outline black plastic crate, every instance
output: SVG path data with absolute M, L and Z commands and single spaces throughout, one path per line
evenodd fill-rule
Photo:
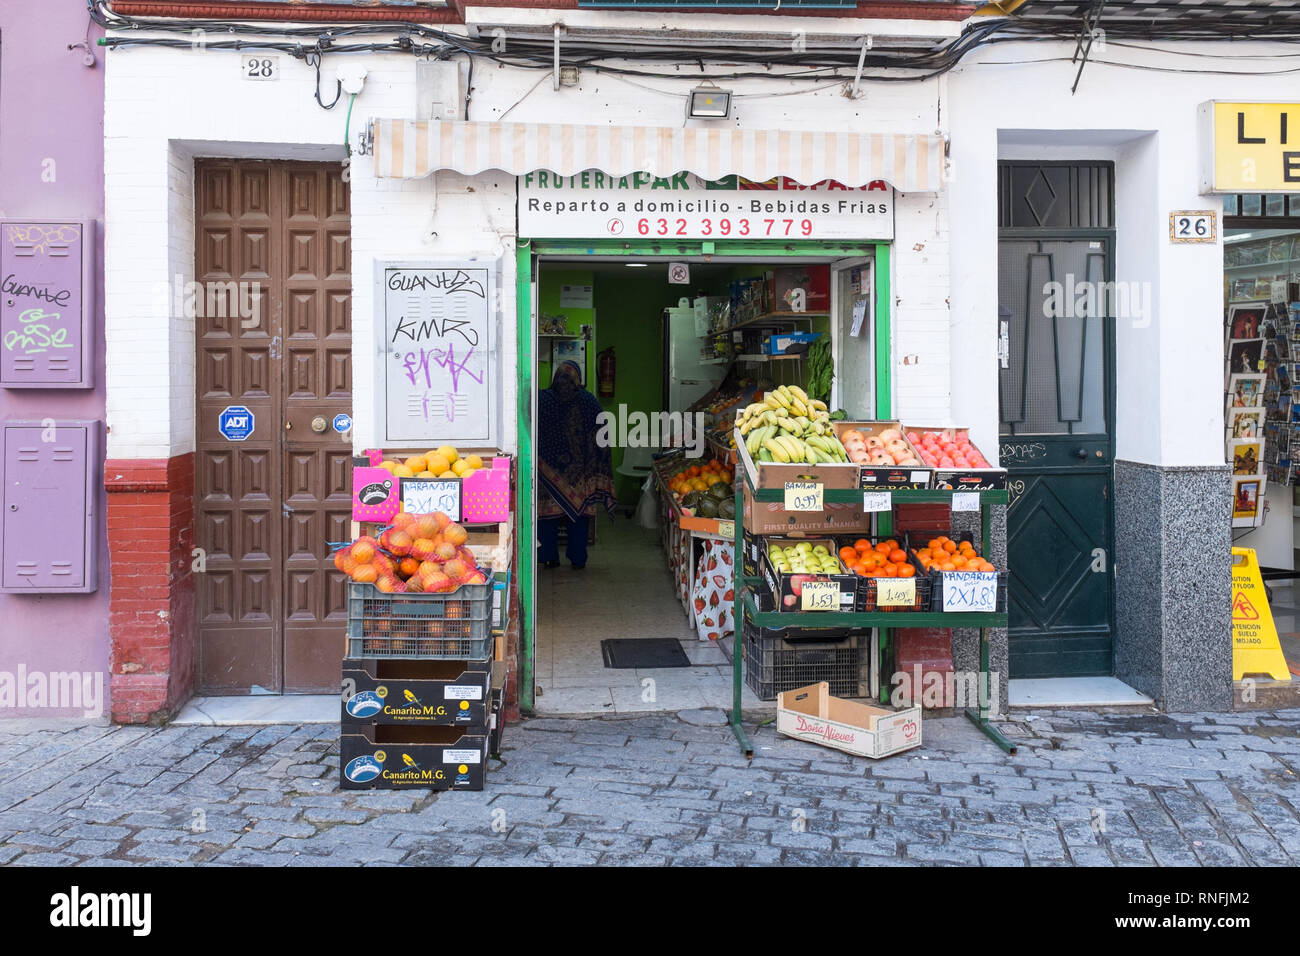
M 389 657 L 481 660 L 492 656 L 493 640 L 491 629 L 493 583 L 463 584 L 454 591 L 443 593 L 385 593 L 368 583 L 349 582 L 348 603 L 348 657 L 371 658 Z
M 919 568 L 912 578 L 916 583 L 916 594 L 913 605 L 877 607 L 877 577 L 863 577 L 859 579 L 855 599 L 855 611 L 860 613 L 865 612 L 896 612 L 905 614 L 928 611 L 932 605 L 932 583 L 929 575 Z M 883 580 L 898 580 L 886 578 Z
M 915 571 L 912 578 L 916 583 L 916 596 L 913 604 L 909 606 L 877 607 L 877 584 L 878 578 L 858 576 L 855 595 L 854 612 L 861 613 L 880 611 L 885 612 L 911 613 L 928 611 L 931 606 L 931 582 L 929 577 L 917 561 L 911 548 L 904 543 L 903 549 Z M 863 535 L 835 537 L 836 549 L 851 545 Z
M 760 632 L 771 633 L 770 629 L 759 629 L 747 616 L 744 625 L 744 671 L 747 685 L 761 700 L 775 700 L 777 694 L 826 680 L 833 695 L 843 697 L 862 697 L 869 695 L 869 633 L 849 633 L 837 640 L 794 643 L 775 636 L 762 636 Z

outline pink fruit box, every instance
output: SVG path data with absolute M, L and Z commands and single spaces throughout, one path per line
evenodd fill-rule
M 511 459 L 507 456 L 494 456 L 489 464 L 461 480 L 461 522 L 469 524 L 494 523 L 508 521 L 511 515 L 510 504 Z M 383 458 L 382 451 L 367 449 L 363 454 L 371 466 L 355 466 L 353 470 L 353 520 L 370 522 L 389 522 L 400 508 L 399 482 L 386 470 L 376 466 Z

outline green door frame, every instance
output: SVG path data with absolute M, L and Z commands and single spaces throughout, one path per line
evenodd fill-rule
M 667 243 L 650 240 L 634 243 L 615 240 L 536 240 L 520 238 L 516 246 L 516 326 L 518 361 L 517 394 L 516 561 L 520 618 L 519 705 L 522 712 L 531 713 L 534 707 L 535 679 L 533 665 L 535 630 L 533 596 L 535 535 L 533 531 L 533 399 L 536 338 L 532 305 L 533 262 L 540 256 L 622 257 L 672 259 L 711 256 L 742 257 L 762 259 L 810 258 L 827 259 L 874 256 L 875 306 L 875 417 L 892 417 L 891 261 L 889 241 L 829 242 L 803 240 L 700 241 Z

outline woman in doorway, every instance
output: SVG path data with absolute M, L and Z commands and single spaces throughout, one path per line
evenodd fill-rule
M 538 409 L 539 453 L 538 537 L 539 541 L 538 561 L 547 567 L 559 566 L 558 537 L 560 521 L 565 520 L 567 529 L 566 555 L 575 569 L 582 569 L 587 563 L 588 520 L 600 505 L 613 517 L 616 502 L 609 449 L 597 443 L 598 417 L 602 410 L 596 398 L 581 385 L 581 370 L 574 361 L 565 361 L 554 370 L 550 388 L 539 392 Z

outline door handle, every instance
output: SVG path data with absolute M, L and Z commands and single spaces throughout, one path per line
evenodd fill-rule
M 1087 448 L 1080 448 L 1075 451 L 1075 455 L 1078 459 L 1082 460 L 1086 460 L 1088 456 Z

